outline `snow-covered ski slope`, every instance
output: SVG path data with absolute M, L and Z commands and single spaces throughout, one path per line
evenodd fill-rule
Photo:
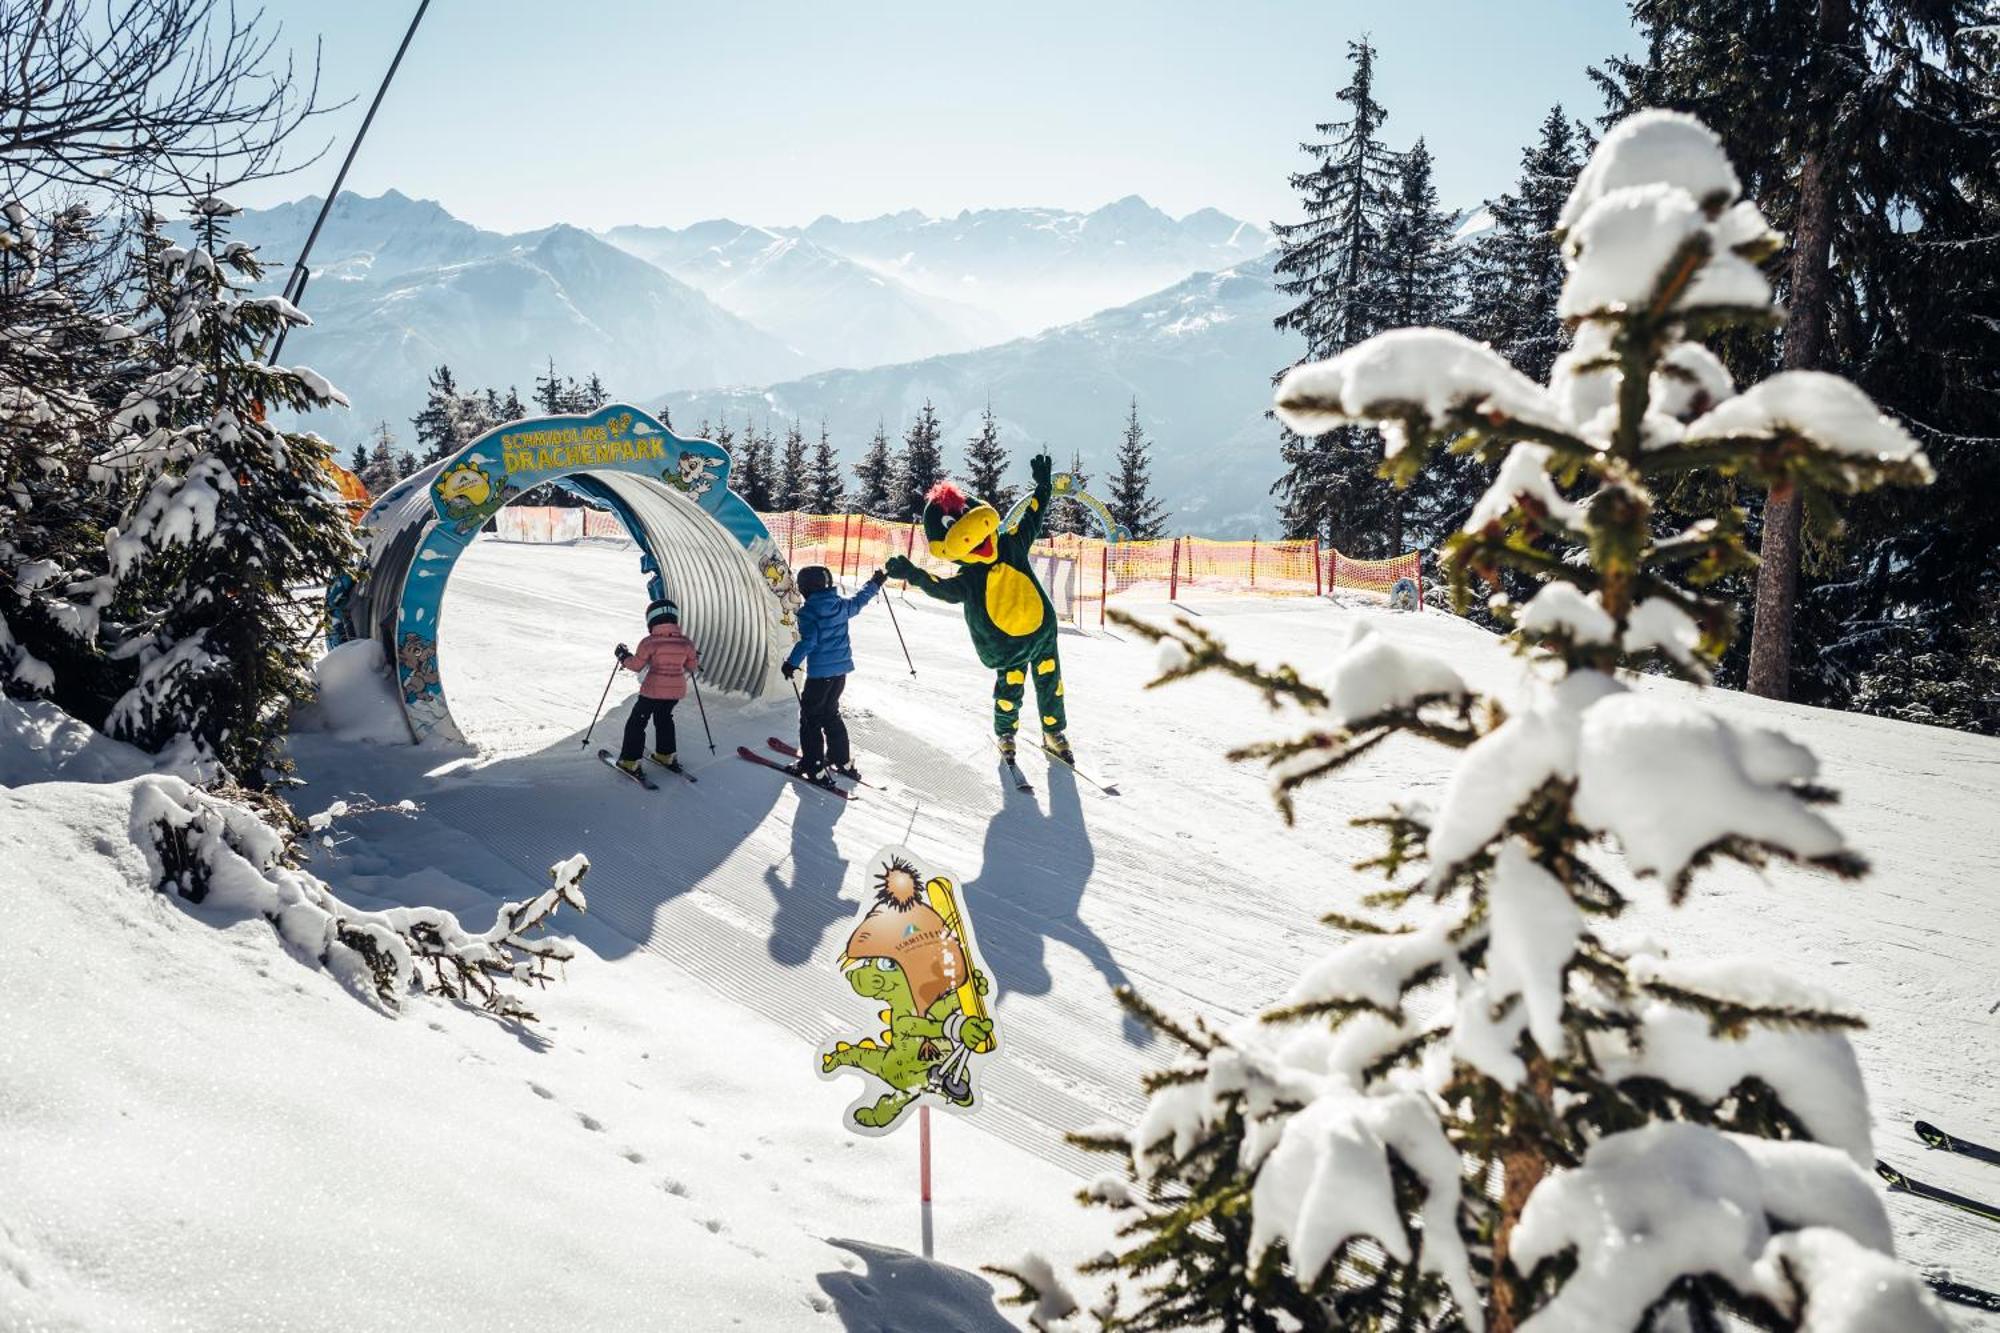
M 1307 790 L 1295 832 L 1284 830 L 1258 772 L 1220 758 L 1229 745 L 1286 728 L 1240 686 L 1205 680 L 1148 692 L 1152 652 L 1114 628 L 1062 636 L 1073 736 L 1083 771 L 1120 785 L 1120 796 L 1102 797 L 1024 747 L 1032 798 L 1007 784 L 986 736 L 990 677 L 974 660 L 956 610 L 914 596 L 896 606 L 918 672 L 906 670 L 887 611 L 871 608 L 854 625 L 859 664 L 846 699 L 863 771 L 892 788 L 845 805 L 728 757 L 735 746 L 792 730 L 792 707 L 708 701 L 719 753 L 696 788 L 672 784 L 653 794 L 611 780 L 577 743 L 616 641 L 635 634 L 643 599 L 629 551 L 480 544 L 460 567 L 444 616 L 442 665 L 483 758 L 463 772 L 372 793 L 425 799 L 432 815 L 534 873 L 576 846 L 592 855 L 592 911 L 606 925 L 810 1039 L 823 1037 L 853 1002 L 831 965 L 858 892 L 851 869 L 884 842 L 906 840 L 959 870 L 999 987 L 1007 1056 L 997 1063 L 985 1123 L 996 1136 L 1066 1167 L 1097 1170 L 1057 1133 L 1135 1108 L 1138 1077 L 1166 1053 L 1121 1016 L 1109 992 L 1125 982 L 1173 1010 L 1231 1017 L 1272 1000 L 1334 936 L 1316 921 L 1327 909 L 1353 910 L 1376 882 L 1347 868 L 1377 849 L 1376 834 L 1347 825 L 1406 787 L 1437 788 L 1449 756 L 1414 742 L 1381 749 L 1346 776 Z M 1834 813 L 1876 868 L 1860 885 L 1793 870 L 1708 873 L 1683 911 L 1653 892 L 1622 926 L 1693 956 L 1770 955 L 1850 999 L 1872 1023 L 1857 1039 L 1875 1110 L 1877 1153 L 1919 1175 L 1982 1198 L 2000 1198 L 2000 1172 L 1922 1148 L 1909 1124 L 1920 1116 L 2000 1139 L 2000 970 L 2000 741 L 1713 691 L 1710 703 L 1732 717 L 1776 726 L 1815 748 L 1843 801 Z M 1354 616 L 1446 656 L 1477 687 L 1508 693 L 1521 663 L 1489 634 L 1445 614 L 1406 616 L 1321 602 L 1183 597 L 1181 605 L 1240 649 L 1310 670 L 1334 653 Z M 1893 1200 L 1905 1257 L 2000 1286 L 2000 1235 L 1931 1204 Z M 336 790 L 359 778 L 352 754 L 311 760 Z M 681 751 L 707 759 L 695 709 L 682 706 Z M 598 737 L 613 737 L 633 687 L 619 681 Z
M 635 684 L 621 675 L 587 748 L 579 743 L 619 642 L 638 635 L 645 596 L 630 549 L 511 546 L 482 539 L 457 566 L 443 615 L 441 667 L 477 756 L 309 733 L 295 738 L 305 812 L 360 795 L 421 803 L 423 814 L 353 816 L 311 868 L 357 902 L 439 902 L 483 927 L 496 897 L 543 888 L 548 864 L 581 849 L 591 857 L 589 918 L 558 918 L 585 950 L 563 983 L 533 1001 L 545 1024 L 526 1040 L 472 1013 L 420 999 L 393 1023 L 279 954 L 261 921 L 218 928 L 129 885 L 136 873 L 89 831 L 125 818 L 116 787 L 45 786 L 0 793 L 0 827 L 71 828 L 70 845 L 0 849 L 0 898 L 20 932 L 0 934 L 1 1025 L 22 1037 L 0 1055 L 0 1270 L 31 1273 L 46 1307 L 81 1327 L 226 1326 L 261 1311 L 258 1283 L 296 1281 L 298 1297 L 270 1327 L 353 1326 L 328 1315 L 391 1308 L 359 1297 L 351 1275 L 380 1266 L 397 1300 L 480 1310 L 479 1326 L 979 1329 L 1005 1326 L 975 1268 L 1037 1246 L 1070 1261 L 1103 1247 L 1101 1220 L 1074 1205 L 1075 1173 L 1103 1168 L 1062 1144 L 1061 1132 L 1134 1109 L 1139 1076 L 1170 1052 L 1122 1019 L 1109 991 L 1126 981 L 1166 1008 L 1226 1019 L 1272 1001 L 1337 936 L 1315 922 L 1377 886 L 1348 867 L 1376 844 L 1347 820 L 1443 780 L 1447 756 L 1415 744 L 1377 750 L 1346 776 L 1303 792 L 1298 829 L 1285 830 L 1256 771 L 1221 759 L 1228 746 L 1288 728 L 1242 688 L 1211 680 L 1146 692 L 1153 652 L 1114 628 L 1061 638 L 1078 764 L 1123 792 L 1103 797 L 1023 747 L 1032 796 L 1006 781 L 987 734 L 991 677 L 975 663 L 956 609 L 913 598 L 895 605 L 918 670 L 907 673 L 886 608 L 863 612 L 847 709 L 862 769 L 888 787 L 847 804 L 735 758 L 734 747 L 792 732 L 791 703 L 706 699 L 718 755 L 710 759 L 693 698 L 679 710 L 682 755 L 701 780 L 646 791 L 604 770 L 593 751 L 616 742 Z M 2000 1199 L 2000 1169 L 1923 1148 L 1909 1126 L 1919 1116 L 1981 1141 L 2000 1141 L 1994 943 L 2000 936 L 2000 742 L 1716 693 L 1713 705 L 1810 743 L 1847 800 L 1835 813 L 1877 869 L 1859 886 L 1797 871 L 1710 873 L 1678 913 L 1650 892 L 1621 928 L 1695 956 L 1762 954 L 1840 992 L 1873 1022 L 1856 1040 L 1875 1107 L 1877 1153 L 1916 1176 L 1981 1199 Z M 810 1043 L 865 1016 L 833 967 L 872 851 L 903 842 L 958 873 L 998 988 L 1002 1046 L 977 1121 L 938 1116 L 938 1265 L 916 1261 L 915 1132 L 866 1141 L 836 1123 L 852 1087 L 818 1081 Z M 1456 619 L 1296 600 L 1182 599 L 1236 648 L 1312 670 L 1335 650 L 1355 618 L 1447 656 L 1474 685 L 1505 692 L 1522 667 L 1493 637 Z M 1899 1195 L 1889 1201 L 1904 1259 L 2000 1287 L 2000 1232 L 1948 1207 Z M 99 866 L 69 896 L 33 895 L 9 870 L 20 864 Z

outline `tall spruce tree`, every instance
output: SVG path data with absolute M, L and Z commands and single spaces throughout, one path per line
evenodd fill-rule
M 427 464 L 438 461 L 455 453 L 478 433 L 469 429 L 475 418 L 476 399 L 461 393 L 449 365 L 440 365 L 428 376 L 426 404 L 411 421 L 415 439 L 422 450 L 421 461 Z
M 1832 800 L 1810 752 L 1773 732 L 1710 712 L 1699 693 L 1642 691 L 1624 673 L 1649 664 L 1701 686 L 1733 628 L 1729 607 L 1699 590 L 1714 573 L 1750 561 L 1738 512 L 1676 530 L 1655 523 L 1654 488 L 1692 470 L 1850 490 L 1928 479 L 1923 452 L 1851 384 L 1830 374 L 1784 374 L 1737 393 L 1719 359 L 1690 334 L 1775 317 L 1761 264 L 1780 242 L 1739 186 L 1718 141 L 1695 121 L 1650 111 L 1611 129 L 1578 184 L 1566 222 L 1570 275 L 1563 307 L 1580 328 L 1545 388 L 1481 345 L 1445 329 L 1398 330 L 1284 378 L 1277 409 L 1308 434 L 1345 419 L 1388 425 L 1399 481 L 1448 446 L 1492 454 L 1498 475 L 1447 551 L 1455 595 L 1509 567 L 1539 585 L 1525 604 L 1509 605 L 1523 677 L 1502 708 L 1423 647 L 1359 626 L 1314 682 L 1235 656 L 1199 621 L 1118 620 L 1163 647 L 1160 682 L 1223 673 L 1311 716 L 1305 734 L 1248 745 L 1231 757 L 1264 759 L 1286 819 L 1302 784 L 1337 773 L 1399 734 L 1461 752 L 1436 801 L 1399 801 L 1369 820 L 1383 851 L 1360 866 L 1387 881 L 1374 906 L 1415 910 L 1399 927 L 1339 912 L 1326 919 L 1346 936 L 1255 1019 L 1188 1023 L 1124 997 L 1183 1049 L 1146 1082 L 1146 1106 L 1131 1130 L 1074 1136 L 1126 1166 L 1083 1194 L 1124 1217 L 1119 1248 L 1085 1266 L 1115 1281 L 1094 1315 L 1102 1330 L 1466 1331 L 1855 1330 L 1940 1333 L 1948 1326 L 1917 1275 L 1892 1259 L 1886 1212 L 1869 1178 L 1870 1116 L 1860 1066 L 1844 1034 L 1861 1018 L 1776 960 L 1711 958 L 1609 928 L 1644 893 L 1682 907 L 1693 879 L 1715 863 L 1788 864 L 1855 879 L 1867 866 L 1821 809 Z M 1009 1272 L 1052 1304 L 1039 1261 Z M 1708 909 L 1753 916 L 1755 905 L 1712 899 Z M 1672 245 L 1632 247 L 1666 228 Z
M 1013 506 L 1019 490 L 1006 482 L 1008 452 L 1001 441 L 997 420 L 989 402 L 982 414 L 979 432 L 968 441 L 965 447 L 961 480 L 971 494 L 984 499 L 1004 515 Z
M 844 512 L 844 486 L 838 458 L 830 440 L 827 424 L 823 419 L 806 481 L 806 496 L 802 506 L 810 513 L 825 515 Z
M 396 437 L 385 420 L 379 420 L 370 432 L 365 463 L 358 475 L 371 494 L 379 496 L 394 484 L 399 475 L 395 449 Z
M 1336 96 L 1351 110 L 1348 119 L 1315 125 L 1321 140 L 1300 144 L 1315 165 L 1290 179 L 1301 200 L 1303 221 L 1272 225 L 1279 247 L 1277 288 L 1296 302 L 1274 320 L 1278 330 L 1299 333 L 1305 342 L 1303 360 L 1328 357 L 1387 326 L 1379 271 L 1382 240 L 1399 189 L 1399 162 L 1379 136 L 1387 114 L 1373 92 L 1375 48 L 1365 39 L 1349 43 L 1350 81 Z M 1365 430 L 1345 426 L 1309 440 L 1281 427 L 1280 454 L 1287 471 L 1272 487 L 1287 537 L 1319 537 L 1355 554 L 1385 554 L 1388 506 L 1377 485 L 1374 443 Z
M 544 414 L 553 416 L 568 413 L 572 390 L 571 382 L 557 373 L 552 357 L 548 359 L 546 375 L 536 377 L 530 398 Z
M 143 486 L 108 545 L 124 636 L 117 653 L 137 662 L 137 680 L 110 711 L 107 729 L 154 751 L 170 751 L 199 770 L 259 788 L 277 765 L 291 702 L 309 696 L 319 637 L 317 616 L 299 601 L 296 589 L 329 584 L 349 570 L 357 555 L 343 509 L 326 482 L 327 445 L 313 435 L 284 432 L 266 421 L 266 407 L 306 410 L 346 401 L 316 374 L 264 365 L 259 352 L 280 329 L 304 319 L 278 298 L 245 294 L 263 273 L 249 247 L 227 244 L 227 223 L 237 209 L 208 197 L 193 206 L 193 244 L 145 258 L 158 268 L 144 286 L 160 299 L 145 313 L 143 333 L 155 341 L 166 367 L 132 391 L 114 422 L 124 434 L 99 462 L 100 472 L 128 477 Z
M 878 421 L 878 428 L 860 462 L 853 466 L 859 485 L 851 497 L 854 508 L 859 512 L 878 517 L 895 517 L 898 505 L 896 462 L 884 422 Z
M 1942 472 L 1937 494 L 1963 494 L 1991 451 L 1951 447 L 1994 432 L 1993 379 L 1963 372 L 1991 343 L 1985 294 L 1993 290 L 1995 258 L 1987 209 L 1996 141 L 1992 6 L 1980 0 L 1634 0 L 1632 16 L 1647 40 L 1644 56 L 1611 60 L 1595 73 L 1615 115 L 1634 105 L 1661 105 L 1693 112 L 1715 127 L 1793 245 L 1779 281 L 1787 315 L 1774 355 L 1785 369 L 1841 369 L 1920 433 Z M 1791 695 L 1801 555 L 1815 543 L 1839 551 L 1825 578 L 1841 584 L 1874 567 L 1866 542 L 1834 549 L 1836 509 L 1814 497 L 1780 488 L 1763 510 L 1747 688 L 1777 698 Z M 1828 635 L 1843 638 L 1842 615 L 1865 621 L 1876 598 L 1872 587 L 1853 599 L 1835 593 L 1805 663 L 1816 673 Z M 1854 508 L 1878 509 L 1906 545 L 1909 533 L 1895 519 L 1909 502 L 1888 496 Z M 1806 681 L 1808 694 L 1840 702 L 1844 683 L 1839 676 Z M 1906 586 L 1922 600 L 1939 569 L 1934 566 Z M 1762 373 L 1771 363 L 1732 359 L 1739 375 Z M 1894 582 L 1899 572 L 1894 556 L 1880 563 L 1881 580 Z M 1898 589 L 1884 589 L 1883 605 L 1894 605 Z
M 1569 340 L 1556 308 L 1565 275 L 1555 233 L 1562 208 L 1582 164 L 1583 136 L 1559 104 L 1544 117 L 1536 142 L 1522 152 L 1520 171 L 1513 189 L 1485 203 L 1493 224 L 1471 243 L 1463 324 L 1466 333 L 1492 346 L 1525 374 L 1543 382 Z
M 776 510 L 782 512 L 802 511 L 808 507 L 809 479 L 808 450 L 799 421 L 794 419 L 787 426 L 777 467 L 777 475 L 773 490 L 773 503 Z
M 1163 535 L 1165 524 L 1163 505 L 1152 495 L 1150 475 L 1150 445 L 1145 436 L 1134 396 L 1116 456 L 1116 468 L 1106 501 L 1114 520 L 1128 530 L 1133 540 L 1153 540 Z
M 915 521 L 921 517 L 927 493 L 946 473 L 941 443 L 941 425 L 931 400 L 927 399 L 905 433 L 901 452 L 898 456 L 893 504 L 896 518 L 905 521 Z
M 1420 137 L 1400 162 L 1398 189 L 1384 224 L 1378 267 L 1382 309 L 1391 327 L 1451 326 L 1462 302 L 1463 261 L 1454 240 L 1457 217 L 1440 209 L 1433 174 L 1433 161 L 1425 141 Z M 1394 490 L 1387 509 L 1386 554 L 1397 554 L 1416 546 L 1428 547 L 1454 528 L 1482 488 L 1477 470 L 1460 456 Z
M 1070 535 L 1092 535 L 1098 533 L 1099 523 L 1095 516 L 1079 502 L 1057 497 L 1043 523 L 1044 533 Z M 1070 490 L 1077 492 L 1087 492 L 1090 488 L 1090 477 L 1083 464 L 1080 450 L 1073 450 L 1071 460 L 1064 472 L 1070 479 Z

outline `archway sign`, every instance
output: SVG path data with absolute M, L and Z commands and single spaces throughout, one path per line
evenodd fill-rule
M 1073 473 L 1057 473 L 1051 478 L 1052 507 L 1055 500 L 1066 498 L 1079 503 L 1097 518 L 1106 541 L 1117 543 L 1131 540 L 1131 532 L 1124 526 L 1117 523 L 1104 503 L 1080 487 Z M 1025 495 L 1011 507 L 1002 525 L 1009 531 L 1016 529 L 1030 496 Z
M 395 663 L 400 695 L 413 738 L 463 739 L 448 705 L 438 660 L 438 631 L 445 587 L 457 559 L 495 512 L 534 485 L 554 482 L 616 513 L 641 552 L 639 567 L 652 597 L 671 596 L 681 605 L 683 623 L 702 650 L 704 680 L 714 687 L 757 695 L 776 677 L 776 665 L 796 637 L 792 616 L 801 600 L 780 550 L 755 512 L 729 488 L 731 459 L 710 441 L 682 439 L 641 409 L 616 403 L 586 415 L 524 419 L 490 430 L 457 453 L 405 479 L 376 502 L 364 521 L 369 560 L 367 573 L 356 584 L 329 590 L 333 642 L 373 635 Z

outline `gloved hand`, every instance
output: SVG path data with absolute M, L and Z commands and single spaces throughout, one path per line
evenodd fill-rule
M 1049 454 L 1041 453 L 1030 459 L 1031 475 L 1038 486 L 1050 484 L 1053 473 L 1053 460 Z
M 796 664 L 786 661 L 781 666 L 781 675 L 788 681 L 792 679 L 798 669 Z
M 615 656 L 621 663 L 631 655 L 631 649 L 626 645 L 620 642 L 613 651 Z
M 907 581 L 918 572 L 917 566 L 903 555 L 890 556 L 883 569 L 887 576 Z
M 878 568 L 867 582 L 872 586 L 878 587 L 886 582 L 889 576 L 885 569 Z

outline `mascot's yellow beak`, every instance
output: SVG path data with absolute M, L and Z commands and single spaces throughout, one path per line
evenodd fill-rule
M 991 505 L 980 503 L 969 509 L 951 524 L 942 540 L 928 543 L 933 556 L 958 563 L 993 563 L 997 558 L 997 533 L 1001 522 L 999 514 Z

